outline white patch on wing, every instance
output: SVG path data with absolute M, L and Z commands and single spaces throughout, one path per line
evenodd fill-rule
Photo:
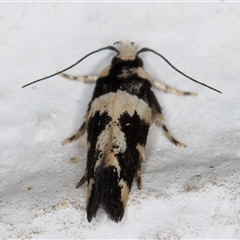
M 126 182 L 122 179 L 118 182 L 120 183 L 118 184 L 121 189 L 121 200 L 123 203 L 125 209 L 127 201 L 128 200 L 129 192 L 129 188 Z
M 110 132 L 109 123 L 106 127 L 101 133 L 98 137 L 98 139 L 96 145 L 96 149 L 100 149 L 98 150 L 102 149 L 101 150 L 106 148 L 108 146 L 109 142 L 109 136 Z
M 121 168 L 117 159 L 118 158 L 116 158 L 114 153 L 110 153 L 105 157 L 108 159 L 106 159 L 104 167 L 114 166 L 117 170 L 118 176 L 118 178 L 120 178 L 120 174 Z
M 102 96 L 101 96 L 93 101 L 90 108 L 88 118 L 93 117 L 96 111 L 100 111 L 100 115 L 107 113 L 111 117 L 111 121 L 106 125 L 104 130 L 99 134 L 96 145 L 96 149 L 102 153 L 100 157 L 100 154 L 95 165 L 95 171 L 102 161 L 104 161 L 104 166 L 115 166 L 118 172 L 119 177 L 120 175 L 120 167 L 116 155 L 119 153 L 124 153 L 127 147 L 125 136 L 125 133 L 121 131 L 121 127 L 119 121 L 122 114 L 127 113 L 132 116 L 136 113 L 142 121 L 150 125 L 152 118 L 152 114 L 151 109 L 146 102 L 134 95 L 132 95 L 124 91 L 119 90 L 116 92 L 111 92 Z
M 89 117 L 95 116 L 94 115 L 96 111 L 100 111 L 100 114 L 107 112 L 110 117 L 112 117 L 112 121 L 114 122 L 118 122 L 118 118 L 125 112 L 127 112 L 131 117 L 135 112 L 139 115 L 140 119 L 150 124 L 151 122 L 151 110 L 147 103 L 141 99 L 134 95 L 128 93 L 124 91 L 118 90 L 116 93 L 112 92 L 109 93 L 99 97 L 92 102 L 88 117 L 91 118 Z

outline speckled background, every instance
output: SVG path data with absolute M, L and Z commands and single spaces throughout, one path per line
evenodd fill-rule
M 211 3 L 58 3 L 36 3 L 32 2 L 18 3 L 0 3 L 0 57 L 1 61 L 0 86 L 0 238 L 105 238 L 170 239 L 193 238 L 240 238 L 240 152 L 239 148 L 240 108 L 240 70 L 239 65 L 240 43 L 240 4 L 222 1 Z M 86 184 L 77 190 L 75 186 L 84 172 L 86 159 L 86 138 L 81 139 L 80 145 L 76 142 L 64 147 L 59 143 L 76 131 L 80 126 L 95 84 L 74 83 L 58 77 L 21 89 L 22 85 L 67 67 L 91 51 L 109 45 L 118 40 L 126 42 L 135 41 L 140 48 L 146 46 L 154 49 L 164 55 L 177 67 L 187 74 L 224 92 L 219 94 L 192 82 L 177 73 L 158 57 L 150 53 L 142 54 L 146 69 L 152 78 L 181 90 L 197 92 L 199 97 L 180 97 L 155 90 L 170 130 L 177 139 L 187 144 L 187 149 L 179 148 L 170 143 L 164 136 L 161 130 L 152 125 L 146 150 L 146 161 L 142 167 L 142 190 L 138 190 L 134 182 L 123 221 L 117 224 L 108 219 L 102 208 L 91 223 L 87 223 L 85 210 Z M 67 73 L 74 74 L 97 74 L 110 63 L 114 53 L 105 50 L 89 58 Z

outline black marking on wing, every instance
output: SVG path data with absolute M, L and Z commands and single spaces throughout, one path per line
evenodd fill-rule
M 124 207 L 122 202 L 121 201 L 121 189 L 119 185 L 118 186 L 119 180 L 117 170 L 114 166 L 110 166 L 108 167 L 99 167 L 96 173 L 96 178 L 100 195 L 100 201 L 103 207 L 110 218 L 116 222 L 121 221 L 122 218 L 124 214 Z
M 92 220 L 92 217 L 95 217 L 98 210 L 99 205 L 100 201 L 99 196 L 99 190 L 98 192 L 96 183 L 93 183 L 92 185 L 92 189 L 90 197 L 88 202 L 87 209 L 87 218 L 89 222 Z
M 136 148 L 136 147 L 139 143 L 141 146 L 145 146 L 150 125 L 141 120 L 138 114 L 135 112 L 133 116 L 131 116 L 127 113 L 125 113 L 121 116 L 119 121 L 121 127 L 121 131 L 125 133 L 125 137 L 127 145 L 127 148 L 125 152 L 117 154 L 117 159 L 118 159 L 121 170 L 120 178 L 121 178 L 128 183 L 129 188 L 131 188 L 132 183 L 134 176 L 135 173 L 139 165 L 140 157 L 139 152 Z
M 148 94 L 151 87 L 151 83 L 146 79 L 139 76 L 136 71 L 137 68 L 142 66 L 141 61 L 139 64 L 139 58 L 131 61 L 120 61 L 120 63 L 111 66 L 109 73 L 107 76 L 99 78 L 97 81 L 93 94 L 92 100 L 93 100 L 105 94 L 112 92 L 116 92 L 119 90 L 125 91 L 130 94 L 137 96 L 148 103 L 148 98 L 149 98 Z M 127 74 L 122 75 L 123 71 Z
M 90 144 L 90 146 L 88 150 L 87 162 L 88 180 L 88 185 L 91 178 L 95 181 L 92 185 L 92 189 L 89 198 L 87 208 L 87 218 L 89 222 L 92 220 L 92 217 L 95 217 L 100 203 L 100 191 L 98 181 L 95 176 L 94 168 L 97 160 L 103 156 L 103 152 L 99 149 L 96 149 L 96 146 L 98 138 L 102 131 L 104 131 L 106 127 L 111 120 L 111 117 L 108 116 L 107 111 L 100 115 L 100 111 L 96 111 L 94 115 L 95 116 L 90 117 L 88 124 L 88 135 L 87 140 Z
M 104 131 L 106 127 L 111 120 L 111 116 L 110 118 L 106 112 L 104 112 L 101 116 L 99 111 L 96 111 L 94 115 L 89 119 L 88 126 L 88 135 L 87 140 L 90 144 L 90 147 L 88 151 L 87 162 L 88 178 L 88 182 L 90 178 L 94 178 L 94 167 L 97 160 L 100 155 L 101 158 L 101 154 L 104 154 L 101 151 L 96 149 L 96 146 L 98 138 L 102 131 Z

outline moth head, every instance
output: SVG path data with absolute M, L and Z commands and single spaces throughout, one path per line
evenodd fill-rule
M 130 45 L 126 45 L 121 41 L 117 41 L 119 42 L 115 42 L 114 45 L 118 44 L 119 46 L 119 52 L 117 56 L 117 58 L 122 60 L 123 61 L 134 60 L 136 58 L 137 54 L 136 47 L 134 42 L 131 42 Z

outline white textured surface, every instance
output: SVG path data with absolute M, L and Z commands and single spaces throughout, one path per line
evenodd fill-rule
M 240 43 L 240 4 L 220 2 L 213 3 L 0 3 L 0 57 L 1 61 L 0 82 L 0 232 L 0 238 L 152 238 L 167 239 L 190 238 L 240 238 L 240 152 L 239 148 L 240 124 L 240 70 L 239 65 Z M 148 46 L 163 54 L 175 65 L 187 74 L 223 91 L 221 95 L 195 84 L 176 73 L 158 57 L 150 53 L 142 54 L 146 69 L 152 77 L 182 90 L 194 91 L 198 93 L 198 97 L 180 97 L 155 91 L 163 109 L 169 128 L 176 138 L 188 145 L 186 149 L 177 148 L 166 140 L 161 130 L 153 126 L 150 131 L 146 153 L 147 161 L 143 163 L 142 176 L 143 187 L 140 192 L 134 182 L 123 221 L 117 224 L 109 220 L 101 208 L 91 223 L 87 223 L 85 209 L 86 185 L 76 190 L 75 185 L 84 172 L 86 157 L 86 149 L 83 142 L 81 147 L 76 143 L 63 147 L 59 143 L 79 128 L 91 96 L 94 85 L 75 83 L 56 77 L 21 90 L 22 85 L 68 66 L 91 51 L 111 44 L 119 39 L 128 42 L 134 40 L 141 47 Z M 89 58 L 68 73 L 75 74 L 97 74 L 109 63 L 113 53 L 106 51 Z M 79 160 L 76 164 L 68 161 L 74 157 Z

